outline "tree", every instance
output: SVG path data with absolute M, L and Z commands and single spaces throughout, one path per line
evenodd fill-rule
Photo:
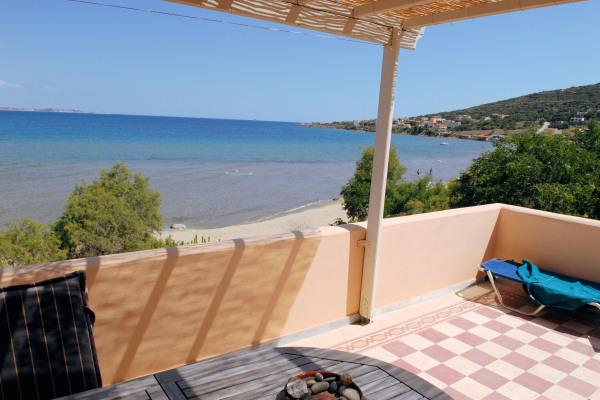
M 55 223 L 53 228 L 60 240 L 62 249 L 67 250 L 69 258 L 97 256 L 152 248 L 157 246 L 156 240 L 153 236 L 153 231 L 161 229 L 162 217 L 158 212 L 160 205 L 160 194 L 151 190 L 148 184 L 149 178 L 143 178 L 139 173 L 132 176 L 127 166 L 117 162 L 109 171 L 102 170 L 100 179 L 88 185 L 85 181 L 80 185 L 76 184 L 64 207 L 64 213 Z
M 362 156 L 357 163 L 355 174 L 341 190 L 341 196 L 345 199 L 344 208 L 351 221 L 363 221 L 367 219 L 373 162 L 374 148 L 370 146 L 363 150 Z M 388 200 L 390 192 L 406 171 L 406 167 L 403 166 L 398 159 L 396 146 L 392 145 L 390 149 L 388 165 L 385 208 L 389 208 L 390 204 Z
M 40 224 L 30 219 L 20 219 L 17 223 L 10 221 L 6 223 L 7 229 L 0 232 L 0 268 L 13 267 L 62 260 L 66 258 L 66 251 L 59 248 L 60 243 L 58 237 L 50 230 L 48 226 Z
M 449 208 L 449 194 L 447 185 L 442 182 L 434 183 L 430 174 L 427 174 L 413 181 L 401 181 L 392 189 L 391 198 L 390 216 L 398 216 L 418 214 L 442 210 Z
M 495 142 L 495 151 L 484 154 L 474 161 L 470 167 L 462 173 L 456 182 L 451 188 L 450 203 L 452 207 L 459 207 L 499 202 L 566 214 L 600 218 L 600 202 L 598 192 L 600 185 L 600 146 L 598 127 L 592 125 L 574 138 L 562 135 L 527 133 L 514 135 L 503 142 Z
M 407 169 L 399 161 L 395 144 L 390 149 L 387 180 L 386 185 L 386 198 L 384 204 L 384 217 L 407 215 L 440 210 L 448 208 L 448 190 L 445 184 L 440 182 L 433 184 L 430 174 L 413 181 L 406 181 L 402 178 Z M 351 221 L 365 221 L 368 216 L 368 212 L 374 149 L 367 146 L 358 162 L 354 176 L 342 187 L 341 194 L 344 199 L 344 208 Z

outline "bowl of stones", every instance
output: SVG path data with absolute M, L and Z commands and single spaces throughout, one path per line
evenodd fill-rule
M 345 400 L 363 400 L 363 396 L 361 390 L 353 381 L 349 374 L 339 374 L 323 371 L 313 371 L 298 375 L 289 379 L 286 385 L 286 400 L 328 400 L 332 399 Z

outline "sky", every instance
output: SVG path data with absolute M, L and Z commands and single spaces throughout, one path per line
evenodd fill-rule
M 65 0 L 0 0 L 0 107 L 41 108 L 63 108 L 105 113 L 302 122 L 321 122 L 376 118 L 383 47 L 363 42 L 353 42 L 77 3 Z M 600 0 L 580 2 L 428 27 L 414 51 L 400 49 L 394 117 L 408 117 L 469 107 L 537 92 L 600 83 L 600 52 L 597 47 L 600 39 Z M 103 3 L 301 32 L 310 31 L 157 0 L 96 0 Z

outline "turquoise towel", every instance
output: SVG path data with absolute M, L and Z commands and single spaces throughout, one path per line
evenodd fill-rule
M 570 310 L 574 310 L 590 302 L 596 302 L 600 303 L 600 284 L 571 277 L 549 271 L 538 269 L 533 263 L 524 258 L 522 265 L 518 267 L 517 272 L 519 276 L 523 279 L 525 288 L 528 293 L 541 304 Z

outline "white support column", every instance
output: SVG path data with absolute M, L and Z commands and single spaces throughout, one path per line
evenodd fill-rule
M 359 313 L 364 323 L 368 323 L 373 315 L 378 261 L 386 188 L 389 152 L 391 140 L 391 130 L 393 119 L 393 112 L 398 63 L 398 57 L 401 31 L 394 30 L 392 44 L 384 46 L 376 131 L 376 139 L 375 144 L 367 229 L 362 279 L 360 306 Z

